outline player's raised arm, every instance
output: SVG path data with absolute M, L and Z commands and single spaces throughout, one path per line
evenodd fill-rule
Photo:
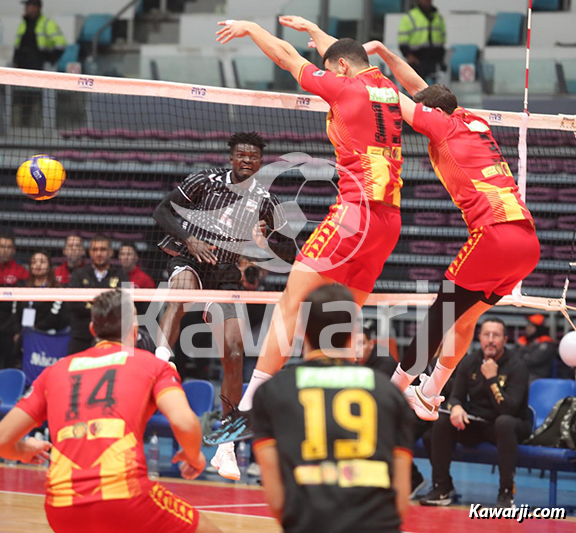
M 285 41 L 274 36 L 257 24 L 249 21 L 222 21 L 217 24 L 224 27 L 217 32 L 217 41 L 224 44 L 235 38 L 250 37 L 257 46 L 273 61 L 281 68 L 288 71 L 297 79 L 303 65 L 309 63 L 306 59 L 302 57 L 292 45 Z
M 301 32 L 307 32 L 311 37 L 319 54 L 323 57 L 328 48 L 338 40 L 320 29 L 318 25 L 300 16 L 280 16 L 279 21 L 283 26 L 288 27 Z
M 398 82 L 413 96 L 420 91 L 428 87 L 427 82 L 419 76 L 413 68 L 404 60 L 392 52 L 382 43 L 378 41 L 371 41 L 363 45 L 368 55 L 378 54 L 384 60 L 391 70 Z

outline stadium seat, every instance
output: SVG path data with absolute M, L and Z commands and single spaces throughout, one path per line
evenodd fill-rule
M 534 0 L 532 7 L 533 11 L 561 11 L 561 0 Z
M 419 212 L 414 215 L 414 224 L 421 226 L 443 226 L 447 225 L 448 221 L 448 215 L 443 213 L 425 212 Z
M 488 45 L 511 46 L 517 46 L 521 44 L 524 16 L 522 13 L 498 13 L 496 21 L 488 41 Z
M 529 187 L 527 191 L 527 197 L 528 201 L 549 202 L 555 201 L 558 196 L 558 190 L 548 187 Z
M 419 198 L 438 199 L 449 198 L 449 194 L 443 186 L 438 184 L 432 184 L 428 185 L 420 185 L 415 188 L 414 197 Z
M 543 273 L 534 272 L 528 276 L 523 282 L 526 286 L 537 287 L 549 287 L 551 283 L 550 275 Z
M 529 393 L 529 403 L 534 409 L 536 413 L 535 427 L 539 427 L 543 422 L 554 406 L 557 401 L 568 396 L 576 396 L 576 381 L 567 379 L 546 379 L 544 378 L 533 381 L 530 386 Z
M 112 15 L 106 14 L 89 14 L 86 18 L 78 39 L 78 43 L 83 44 L 91 44 L 98 31 L 114 18 Z M 98 44 L 102 46 L 108 46 L 112 44 L 112 25 L 110 25 L 101 33 L 98 40 Z
M 66 46 L 64 52 L 58 61 L 57 68 L 59 72 L 66 72 L 66 70 L 68 63 L 75 63 L 79 61 L 80 46 L 77 44 L 73 44 Z
M 3 418 L 17 402 L 23 394 L 26 378 L 25 374 L 21 370 L 15 369 L 5 369 L 0 371 L 0 418 Z
M 388 13 L 401 13 L 403 10 L 403 0 L 373 0 L 372 5 L 372 10 L 373 16 L 381 17 Z
M 433 241 L 413 241 L 409 243 L 409 248 L 411 253 L 421 255 L 438 255 L 444 253 L 444 243 Z
M 198 417 L 202 416 L 204 413 L 213 409 L 214 403 L 215 391 L 213 385 L 209 381 L 203 380 L 195 380 L 191 381 L 187 381 L 182 385 L 190 405 L 192 409 Z
M 452 77 L 457 80 L 459 76 L 460 66 L 464 64 L 472 64 L 476 65 L 478 59 L 479 49 L 477 45 L 473 44 L 461 44 L 452 46 L 452 54 L 450 62 Z

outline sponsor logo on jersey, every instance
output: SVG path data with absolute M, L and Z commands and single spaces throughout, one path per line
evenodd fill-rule
M 325 75 L 326 71 L 322 70 L 318 70 L 314 72 L 313 71 L 313 76 L 321 77 Z
M 423 106 L 422 108 L 423 112 L 427 112 L 430 113 L 434 110 L 433 109 L 427 106 Z
M 99 368 L 116 365 L 125 365 L 128 356 L 128 352 L 122 351 L 123 352 L 118 352 L 104 356 L 96 357 L 77 357 L 72 360 L 69 367 L 69 371 L 79 371 Z
M 297 389 L 314 387 L 331 389 L 348 388 L 361 388 L 371 390 L 375 389 L 375 378 L 373 370 L 369 368 L 361 368 L 339 367 L 322 368 L 300 367 L 296 373 Z
M 399 102 L 399 96 L 393 88 L 385 87 L 384 88 L 367 86 L 366 87 L 369 93 L 369 100 L 375 102 L 390 104 L 397 103 Z

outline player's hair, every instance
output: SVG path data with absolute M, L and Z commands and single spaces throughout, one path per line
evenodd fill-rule
M 337 62 L 339 58 L 343 58 L 356 65 L 362 66 L 369 65 L 369 60 L 366 51 L 360 42 L 350 38 L 342 38 L 331 45 L 326 51 L 323 57 L 323 63 L 325 64 L 328 59 L 333 62 Z
M 372 340 L 373 336 L 374 336 L 374 332 L 370 323 L 364 323 L 362 331 L 363 333 L 366 337 L 368 341 Z
M 324 328 L 336 324 L 349 324 L 351 319 L 350 313 L 344 309 L 327 311 L 323 309 L 325 303 L 341 302 L 354 303 L 353 297 L 351 293 L 346 287 L 339 285 L 326 285 L 311 292 L 308 296 L 305 301 L 310 304 L 310 312 L 305 330 L 305 335 L 310 345 L 314 349 L 344 348 L 351 337 L 351 332 L 336 332 L 331 337 L 332 346 L 322 346 L 320 343 L 320 335 Z M 355 316 L 351 318 L 355 320 Z
M 106 235 L 102 234 L 96 234 L 90 239 L 90 243 L 105 241 L 110 245 L 111 245 L 111 238 Z
M 495 317 L 489 317 L 484 320 L 480 326 L 480 330 L 481 330 L 483 325 L 490 322 L 495 323 L 502 325 L 505 337 L 506 335 L 507 337 L 507 327 L 505 323 L 501 318 Z
M 129 324 L 124 323 L 126 330 L 131 327 L 134 319 L 133 311 L 134 307 L 133 301 L 128 293 L 119 289 L 104 292 L 92 300 L 91 319 L 97 339 L 112 341 L 122 341 L 122 325 L 123 321 L 129 320 Z
M 416 93 L 413 98 L 414 102 L 419 103 L 431 108 L 439 108 L 451 115 L 458 106 L 457 98 L 451 90 L 447 86 L 440 84 L 434 84 Z
M 261 154 L 266 146 L 266 144 L 264 140 L 261 135 L 254 131 L 250 132 L 239 132 L 234 134 L 229 138 L 228 143 L 231 153 L 232 153 L 237 145 L 241 144 L 245 144 L 255 146 L 260 149 Z
M 48 269 L 46 278 L 46 282 L 45 286 L 52 288 L 61 288 L 61 286 L 56 279 L 53 267 L 51 258 L 48 250 L 40 249 L 33 252 L 30 256 L 29 264 L 31 264 L 33 257 L 38 254 L 44 255 L 48 261 Z M 27 286 L 32 287 L 34 283 L 34 278 L 30 268 L 30 274 L 26 283 Z
M 135 242 L 131 241 L 125 241 L 121 243 L 120 248 L 120 249 L 124 247 L 129 247 L 133 249 L 136 253 L 138 256 L 138 250 L 136 246 Z
M 0 239 L 6 239 L 12 241 L 12 244 L 15 244 L 15 239 L 13 231 L 9 229 L 3 229 L 0 233 Z
M 75 233 L 71 233 L 66 236 L 65 243 L 71 238 L 77 238 L 81 240 L 83 246 L 84 241 L 82 237 L 79 234 Z

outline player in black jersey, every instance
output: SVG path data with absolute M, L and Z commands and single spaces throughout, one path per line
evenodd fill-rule
M 371 533 L 398 532 L 402 517 L 408 505 L 412 456 L 412 413 L 404 398 L 384 374 L 353 363 L 349 306 L 355 302 L 350 291 L 343 286 L 331 285 L 314 290 L 306 299 L 311 311 L 305 327 L 304 363 L 287 367 L 256 389 L 251 419 L 255 430 L 254 450 L 260 467 L 269 506 L 286 533 L 315 532 L 346 533 L 354 532 Z M 340 310 L 327 310 L 329 303 L 344 302 Z M 326 336 L 325 327 L 335 331 L 334 324 L 344 325 L 338 332 Z M 332 346 L 327 350 L 325 336 Z
M 265 143 L 259 133 L 235 133 L 229 140 L 231 168 L 216 168 L 199 171 L 188 176 L 179 187 L 166 196 L 154 212 L 154 218 L 167 234 L 158 246 L 173 258 L 168 263 L 171 289 L 205 289 L 240 290 L 241 273 L 236 264 L 247 243 L 253 240 L 263 249 L 268 245 L 264 236 L 269 228 L 273 232 L 282 228 L 287 222 L 277 198 L 266 190 L 253 176 L 260 169 Z M 228 400 L 223 407 L 225 417 L 239 403 L 242 392 L 242 367 L 244 318 L 238 315 L 238 307 L 233 304 L 209 304 L 205 308 L 204 318 L 209 324 L 216 340 L 224 369 L 222 396 Z M 169 348 L 175 344 L 180 331 L 180 324 L 185 311 L 182 303 L 170 302 L 160 324 L 161 332 L 156 355 L 167 360 L 171 354 Z M 240 474 L 236 464 L 233 442 L 225 446 L 221 445 L 212 463 L 223 477 L 239 480 Z

